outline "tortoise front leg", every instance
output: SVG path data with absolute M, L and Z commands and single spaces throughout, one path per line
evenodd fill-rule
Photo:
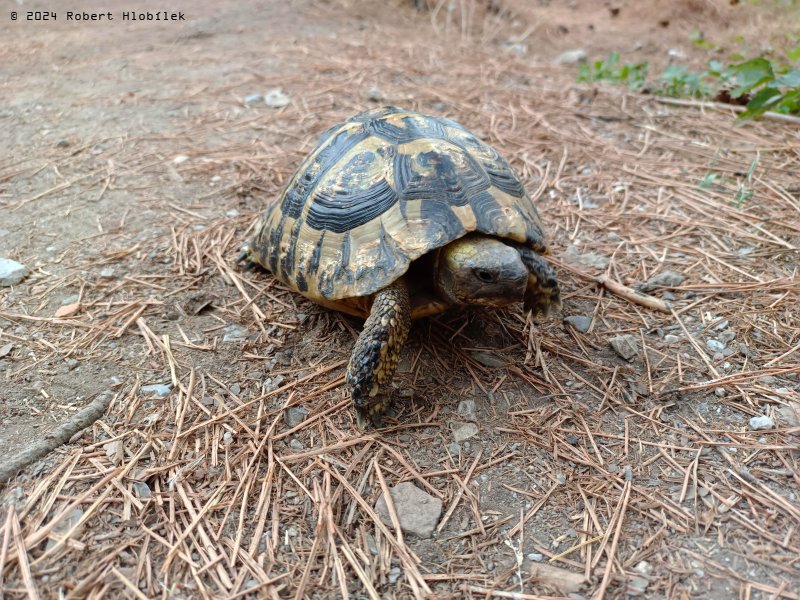
M 524 296 L 524 311 L 532 310 L 535 316 L 541 313 L 547 317 L 552 309 L 557 309 L 561 307 L 560 291 L 555 271 L 544 259 L 541 255 L 529 248 L 517 247 L 523 263 L 529 271 L 528 283 Z
M 381 394 L 391 380 L 399 361 L 401 351 L 409 333 L 411 324 L 411 306 L 408 289 L 404 279 L 400 278 L 390 286 L 382 290 L 375 295 L 370 314 L 366 321 L 353 350 L 347 371 L 346 379 L 357 414 L 357 420 L 360 430 L 365 427 L 367 418 L 371 419 L 375 426 L 380 427 L 381 418 L 390 403 L 387 395 Z

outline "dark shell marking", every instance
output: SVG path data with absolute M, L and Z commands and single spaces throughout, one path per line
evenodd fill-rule
M 411 261 L 472 231 L 508 239 L 540 252 L 545 250 L 541 221 L 535 207 L 508 163 L 497 152 L 454 121 L 390 107 L 359 114 L 326 132 L 318 144 L 287 183 L 279 202 L 265 211 L 252 246 L 254 259 L 293 289 L 316 301 L 329 301 L 368 296 L 387 286 L 406 272 Z

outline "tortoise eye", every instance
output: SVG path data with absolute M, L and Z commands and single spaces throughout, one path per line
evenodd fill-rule
M 473 272 L 476 278 L 485 283 L 490 283 L 494 282 L 495 278 L 493 274 L 489 271 L 484 269 L 475 269 Z

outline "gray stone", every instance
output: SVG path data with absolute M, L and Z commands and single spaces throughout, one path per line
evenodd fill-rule
M 476 415 L 475 411 L 476 409 L 474 400 L 467 399 L 460 401 L 457 410 L 458 414 L 467 419 L 474 419 Z
M 614 351 L 620 356 L 626 360 L 630 360 L 638 354 L 638 345 L 637 338 L 630 334 L 625 334 L 627 335 L 616 336 L 610 339 L 609 343 Z
M 291 101 L 290 97 L 280 88 L 276 88 L 268 91 L 264 96 L 264 100 L 266 105 L 272 108 L 279 108 L 287 106 Z
M 264 96 L 259 93 L 253 93 L 245 96 L 243 99 L 246 104 L 250 104 L 264 100 Z
M 398 567 L 394 567 L 389 571 L 388 578 L 390 584 L 395 584 L 399 578 L 402 573 L 401 569 Z
M 725 344 L 713 338 L 706 340 L 706 345 L 711 351 L 716 352 L 722 352 L 725 348 Z
M 459 426 L 453 430 L 453 435 L 455 442 L 459 443 L 464 441 L 473 437 L 479 433 L 479 429 L 477 425 L 473 423 L 467 423 Z
M 604 268 L 609 264 L 610 260 L 608 256 L 592 253 L 579 254 L 577 249 L 574 245 L 570 245 L 564 253 L 563 256 L 564 260 L 570 264 L 586 266 L 598 268 Z
M 28 269 L 22 264 L 10 259 L 0 257 L 0 286 L 5 287 L 13 286 L 19 284 L 28 274 Z
M 725 329 L 718 334 L 717 339 L 721 342 L 727 345 L 729 343 L 735 339 L 736 335 L 734 331 L 730 329 Z
M 13 345 L 11 342 L 0 347 L 0 358 L 2 358 L 8 355 L 13 349 Z
M 727 393 L 725 388 L 720 386 L 715 388 L 714 392 L 717 397 L 724 397 Z
M 105 268 L 98 272 L 99 277 L 105 279 L 113 279 L 114 277 L 114 270 L 111 268 Z
M 488 351 L 473 351 L 469 354 L 474 360 L 484 366 L 492 368 L 502 367 L 508 363 L 508 361 Z
M 84 515 L 84 511 L 79 508 L 74 508 L 65 518 L 57 522 L 53 528 L 53 532 L 58 535 L 49 538 L 46 546 L 46 550 L 49 550 L 56 546 L 60 538 L 74 527 L 78 526 Z M 74 539 L 79 537 L 82 526 L 79 526 L 73 534 Z
M 528 559 L 534 562 L 539 562 L 543 560 L 544 559 L 544 555 L 540 553 L 529 553 L 527 556 Z
M 679 336 L 672 334 L 668 334 L 664 336 L 664 341 L 668 344 L 672 344 L 680 341 L 681 338 Z
M 165 384 L 150 384 L 148 385 L 142 386 L 141 390 L 142 392 L 152 394 L 156 397 L 165 397 L 169 395 L 171 389 L 171 385 Z
M 461 447 L 458 443 L 454 442 L 450 442 L 452 443 L 448 444 L 447 449 L 450 453 L 451 455 L 455 456 L 459 456 L 461 453 Z
M 291 449 L 296 451 L 300 451 L 304 450 L 304 446 L 302 442 L 295 438 L 294 438 L 290 441 L 289 446 Z
M 368 90 L 367 95 L 368 100 L 375 102 L 379 102 L 383 100 L 384 96 L 379 88 L 373 86 Z
M 673 271 L 667 270 L 656 274 L 651 277 L 644 283 L 640 286 L 640 290 L 644 292 L 650 291 L 657 288 L 666 287 L 678 287 L 686 278 L 683 274 Z
M 567 50 L 562 53 L 555 59 L 555 63 L 561 65 L 570 65 L 585 62 L 588 57 L 587 51 L 581 48 Z
M 760 415 L 750 418 L 749 423 L 750 427 L 754 430 L 766 430 L 774 428 L 774 423 L 772 419 L 768 416 L 764 415 Z
M 228 343 L 237 343 L 244 342 L 247 338 L 249 332 L 246 327 L 234 324 L 235 325 L 230 325 L 222 329 L 224 333 L 223 342 Z
M 416 535 L 421 538 L 427 538 L 431 536 L 442 512 L 442 501 L 435 497 L 423 491 L 410 482 L 403 482 L 388 490 L 402 531 Z M 385 497 L 382 493 L 376 502 L 375 509 L 384 524 L 391 527 L 392 523 Z
M 564 322 L 568 323 L 570 325 L 579 332 L 584 333 L 588 332 L 592 322 L 592 318 L 590 317 L 579 315 L 572 315 L 564 318 Z
M 294 406 L 288 408 L 284 414 L 284 422 L 291 428 L 295 427 L 304 421 L 308 414 L 308 410 L 301 406 Z

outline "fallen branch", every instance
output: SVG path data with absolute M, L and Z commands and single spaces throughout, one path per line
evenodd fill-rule
M 701 101 L 671 98 L 651 98 L 655 101 L 660 103 L 681 106 L 703 108 L 709 108 L 723 110 L 730 110 L 739 113 L 744 112 L 748 107 L 718 102 Z M 762 118 L 781 121 L 796 124 L 800 124 L 800 117 L 797 117 L 785 114 L 768 111 L 758 116 Z
M 22 469 L 43 457 L 59 446 L 65 444 L 76 434 L 92 424 L 103 415 L 111 402 L 113 397 L 109 391 L 99 396 L 87 406 L 73 415 L 62 424 L 39 440 L 33 443 L 12 457 L 6 462 L 0 465 L 0 482 L 4 482 L 14 476 Z
M 641 293 L 610 278 L 606 274 L 591 278 L 603 286 L 609 291 L 629 301 L 661 312 L 670 313 L 671 309 L 666 301 L 646 294 Z

